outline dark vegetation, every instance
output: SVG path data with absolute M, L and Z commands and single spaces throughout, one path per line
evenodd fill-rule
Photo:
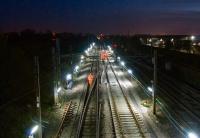
M 27 29 L 19 33 L 13 32 L 12 33 L 0 34 L 0 48 L 1 46 L 0 55 L 1 55 L 0 62 L 1 66 L 0 70 L 1 74 L 0 85 L 1 90 L 0 101 L 0 108 L 1 112 L 0 117 L 0 126 L 1 130 L 0 137 L 5 138 L 13 137 L 20 138 L 25 137 L 30 130 L 30 126 L 31 128 L 37 120 L 36 113 L 36 89 L 35 72 L 36 74 L 35 66 L 34 57 L 39 55 L 40 71 L 41 99 L 42 103 L 42 108 L 43 114 L 46 114 L 53 104 L 53 75 L 52 52 L 52 47 L 55 47 L 55 41 L 53 40 L 52 33 L 49 31 L 45 33 L 36 33 L 35 31 Z M 57 36 L 60 40 L 61 54 L 65 54 L 81 52 L 88 43 L 88 41 L 92 39 L 91 35 L 74 34 L 66 33 L 57 34 Z

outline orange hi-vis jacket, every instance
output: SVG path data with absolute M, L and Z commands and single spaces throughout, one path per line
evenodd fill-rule
M 88 80 L 89 85 L 91 86 L 93 82 L 94 78 L 94 76 L 90 73 L 87 78 Z

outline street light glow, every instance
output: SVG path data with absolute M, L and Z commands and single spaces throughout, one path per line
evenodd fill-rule
M 91 43 L 90 46 L 89 50 L 91 50 L 93 46 Z
M 31 131 L 31 135 L 32 135 L 38 130 L 39 126 L 37 125 L 33 127 Z
M 149 42 L 152 42 L 152 39 L 150 37 Z
M 117 59 L 120 60 L 120 57 L 118 55 Z
M 109 45 L 107 46 L 109 50 L 112 50 L 110 46 Z
M 84 59 L 84 57 L 85 56 L 81 55 L 81 59 Z
M 147 89 L 151 92 L 153 92 L 153 91 L 152 87 L 148 87 Z
M 75 68 L 75 72 L 78 72 L 79 68 L 79 66 L 76 66 Z
M 128 69 L 128 73 L 131 74 L 132 74 L 132 70 Z
M 192 40 L 196 39 L 194 38 L 196 37 L 192 35 L 190 38 Z
M 198 138 L 197 134 L 196 134 L 193 132 L 189 132 L 188 134 L 188 138 Z
M 61 91 L 61 87 L 60 87 L 57 89 L 57 93 L 59 93 Z
M 123 66 L 125 66 L 125 64 L 122 60 L 120 64 Z
M 72 79 L 72 75 L 71 74 L 67 74 L 66 78 L 67 80 L 71 80 Z
M 93 42 L 92 44 L 94 47 L 95 43 L 95 42 Z

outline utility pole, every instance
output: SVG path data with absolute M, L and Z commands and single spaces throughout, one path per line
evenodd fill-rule
M 157 91 L 157 50 L 158 49 L 154 48 L 154 61 L 153 59 L 154 63 L 154 74 L 153 89 L 153 114 L 156 115 L 156 99 L 157 95 L 156 97 Z
M 57 86 L 60 86 L 61 82 L 61 65 L 60 62 L 61 64 L 60 59 L 60 42 L 59 38 L 56 38 L 56 55 L 57 69 Z
M 54 89 L 54 96 L 53 94 L 54 98 L 54 104 L 57 105 L 58 101 L 58 97 L 57 90 L 58 86 L 57 85 L 57 73 L 56 58 L 56 49 L 54 45 L 52 48 L 52 56 L 53 70 L 53 82 L 54 86 L 53 91 Z
M 52 53 L 52 57 L 53 69 L 54 79 L 53 77 L 54 87 L 54 104 L 57 105 L 59 101 L 58 97 L 58 93 L 57 91 L 59 87 L 61 84 L 61 66 L 60 62 L 61 64 L 60 59 L 60 42 L 58 38 L 57 39 L 55 33 L 53 37 L 54 44 L 53 42 Z
M 35 65 L 37 74 L 36 72 L 37 87 L 36 94 L 37 95 L 36 100 L 37 103 L 36 104 L 38 112 L 39 122 L 39 130 L 38 133 L 39 131 L 38 135 L 39 133 L 39 138 L 42 138 L 42 126 L 41 119 L 42 121 L 41 112 L 41 105 L 40 90 L 40 79 L 39 75 L 40 77 L 39 68 L 39 60 L 38 56 L 35 56 Z

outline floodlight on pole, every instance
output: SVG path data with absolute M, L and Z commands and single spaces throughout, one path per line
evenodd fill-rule
M 128 69 L 128 73 L 131 74 L 132 74 L 132 70 Z
M 117 60 L 120 60 L 120 57 L 118 55 Z
M 67 81 L 72 79 L 72 75 L 71 74 L 67 74 L 66 79 Z
M 122 61 L 119 63 L 123 66 L 125 66 L 125 62 L 123 61 Z
M 79 66 L 76 66 L 75 68 L 75 72 L 78 72 L 79 68 Z
M 61 87 L 60 87 L 57 89 L 57 93 L 59 93 L 61 91 Z
M 92 46 L 95 46 L 95 42 L 94 43 L 93 41 Z
M 38 130 L 39 126 L 40 125 L 38 125 L 34 126 L 31 130 L 31 133 L 30 134 L 32 135 Z
M 191 40 L 195 40 L 195 36 L 193 34 L 190 38 Z
M 188 138 L 198 138 L 198 135 L 193 132 L 189 132 L 188 134 Z
M 151 87 L 147 87 L 148 91 L 153 92 L 153 88 Z

